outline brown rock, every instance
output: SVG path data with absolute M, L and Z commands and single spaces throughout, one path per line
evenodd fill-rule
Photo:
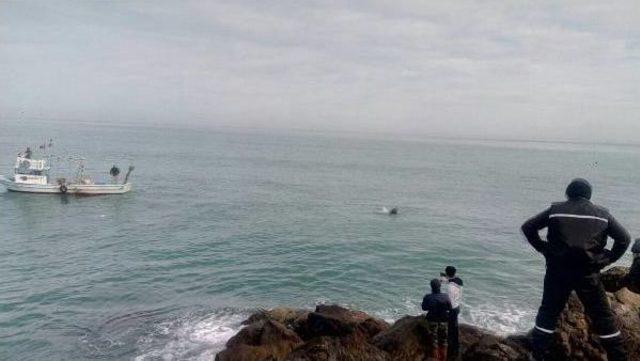
M 388 355 L 383 351 L 377 348 L 361 337 L 363 335 L 352 334 L 347 336 L 338 338 L 325 336 L 312 339 L 296 350 L 287 357 L 285 361 L 354 361 L 358 360 L 377 361 L 384 361 L 389 360 Z
M 217 354 L 215 360 L 218 361 L 266 361 L 272 359 L 271 354 L 268 350 L 262 347 L 256 346 L 252 346 L 241 344 L 232 348 L 228 348 L 221 352 Z
M 461 350 L 467 349 L 472 345 L 478 342 L 487 332 L 487 331 L 477 327 L 469 325 L 463 324 L 459 324 L 459 338 Z
M 315 312 L 309 313 L 306 319 L 306 325 L 302 327 L 300 331 L 304 333 L 304 339 L 323 336 L 329 336 L 340 337 L 349 335 L 356 332 L 360 332 L 370 337 L 389 327 L 384 321 L 373 318 L 365 313 L 358 311 L 352 311 L 337 305 L 321 305 L 316 307 Z
M 617 266 L 609 269 L 604 272 L 602 272 L 601 277 L 602 281 L 607 292 L 615 292 L 626 286 L 626 276 L 629 270 L 627 267 L 621 267 Z
M 431 336 L 428 331 L 423 325 L 423 316 L 405 316 L 399 320 L 387 330 L 382 332 L 373 338 L 373 344 L 388 353 L 391 360 L 421 361 L 425 356 L 429 354 L 432 334 Z
M 216 361 L 423 361 L 431 352 L 430 348 L 432 335 L 423 327 L 422 316 L 405 316 L 390 326 L 385 322 L 358 311 L 354 311 L 338 306 L 319 306 L 312 312 L 282 308 L 258 312 L 245 321 L 246 326 L 227 343 L 227 348 L 216 356 Z M 597 339 L 590 330 L 590 320 L 585 316 L 583 307 L 576 296 L 572 295 L 560 318 L 555 343 L 549 350 L 549 360 L 554 361 L 578 360 L 585 361 L 606 361 L 606 356 Z M 524 361 L 530 359 L 531 335 L 497 336 L 489 331 L 467 325 L 460 325 L 461 350 L 457 360 L 470 361 Z M 621 286 L 628 271 L 624 268 L 615 267 L 602 274 L 606 289 L 616 292 L 608 295 L 631 360 L 640 359 L 640 296 Z
M 463 352 L 461 359 L 464 361 L 529 361 L 529 351 L 520 344 L 504 338 L 489 334 L 484 334 L 480 339 Z
M 241 323 L 244 325 L 250 325 L 257 322 L 271 320 L 279 323 L 296 332 L 299 336 L 303 336 L 305 333 L 303 329 L 306 326 L 307 318 L 310 312 L 305 310 L 286 308 L 277 308 L 270 310 L 260 310 L 253 314 L 246 320 Z
M 244 328 L 227 342 L 225 350 L 219 353 L 216 357 L 216 361 L 233 361 L 231 360 L 254 361 L 281 360 L 303 342 L 300 338 L 294 331 L 287 328 L 282 324 L 272 320 L 265 320 L 256 322 Z
M 368 318 L 358 325 L 360 331 L 365 334 L 368 339 L 372 338 L 380 333 L 389 329 L 389 324 L 382 320 L 374 318 Z
M 636 355 L 640 355 L 640 300 L 640 295 L 632 292 L 627 289 L 623 289 L 615 293 L 615 299 L 612 303 L 612 307 L 618 318 L 621 331 L 622 332 L 629 355 Z M 640 360 L 640 356 L 636 357 Z
M 260 310 L 253 314 L 246 320 L 241 323 L 244 325 L 248 325 L 260 321 L 268 320 L 272 320 L 280 323 L 284 325 L 289 325 L 306 316 L 309 312 L 305 310 L 294 309 L 288 308 L 277 308 L 270 310 Z

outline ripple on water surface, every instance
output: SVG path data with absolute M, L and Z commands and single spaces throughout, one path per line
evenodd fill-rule
M 622 151 L 561 145 L 387 140 L 310 135 L 165 129 L 82 126 L 60 128 L 43 124 L 37 128 L 91 160 L 89 172 L 103 175 L 123 154 L 130 155 L 136 166 L 134 192 L 121 197 L 63 198 L 0 193 L 0 323 L 3 329 L 0 350 L 20 359 L 65 359 L 154 360 L 208 359 L 238 327 L 250 310 L 280 306 L 312 308 L 317 302 L 336 303 L 359 309 L 391 321 L 405 314 L 417 314 L 429 280 L 439 274 L 447 264 L 456 264 L 466 285 L 461 320 L 504 332 L 528 330 L 539 302 L 544 261 L 523 242 L 518 229 L 523 220 L 561 198 L 566 181 L 577 174 L 588 177 L 596 187 L 597 202 L 611 208 L 619 220 L 633 232 L 640 229 L 640 218 L 634 200 L 640 199 L 640 159 L 637 148 Z M 33 137 L 33 127 L 15 121 L 0 131 L 0 154 L 13 154 L 24 146 L 23 141 Z M 399 206 L 398 217 L 375 213 L 383 206 Z M 14 159 L 0 155 L 0 172 L 11 168 Z M 205 155 L 193 160 L 194 149 Z

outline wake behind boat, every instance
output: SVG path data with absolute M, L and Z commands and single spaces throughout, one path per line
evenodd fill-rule
M 130 166 L 121 184 L 119 181 L 120 169 L 114 165 L 109 172 L 111 178 L 109 182 L 94 182 L 91 177 L 85 174 L 84 158 L 66 158 L 78 165 L 74 176 L 71 181 L 65 177 L 57 177 L 53 183 L 50 178 L 51 162 L 56 157 L 50 154 L 44 155 L 42 159 L 32 159 L 32 150 L 29 148 L 17 156 L 14 168 L 14 174 L 10 176 L 0 176 L 0 181 L 9 191 L 30 193 L 92 195 L 121 194 L 128 192 L 133 188 L 129 180 L 134 167 Z M 47 149 L 46 144 L 39 149 Z M 48 146 L 52 146 L 51 140 Z

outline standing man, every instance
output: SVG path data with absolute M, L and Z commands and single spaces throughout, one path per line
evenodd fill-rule
M 533 350 L 534 358 L 539 361 L 545 360 L 544 353 L 551 343 L 557 321 L 572 291 L 576 292 L 592 322 L 592 327 L 607 353 L 609 361 L 627 361 L 627 357 L 619 330 L 616 325 L 600 276 L 600 270 L 618 260 L 626 251 L 631 240 L 628 233 L 605 208 L 595 205 L 590 201 L 592 188 L 588 181 L 581 179 L 574 179 L 566 189 L 567 201 L 553 204 L 550 208 L 525 222 L 521 229 L 529 243 L 546 258 L 546 271 L 542 303 L 539 309 L 533 334 Z M 538 232 L 547 227 L 547 242 L 541 239 Z M 611 250 L 605 248 L 608 236 L 614 239 L 614 244 Z
M 456 275 L 457 269 L 453 266 L 447 266 L 444 273 L 442 275 L 442 280 L 445 290 L 449 297 L 452 305 L 452 309 L 449 313 L 448 328 L 448 348 L 450 357 L 457 354 L 459 349 L 459 336 L 458 317 L 460 313 L 460 305 L 462 297 L 463 281 L 458 277 Z
M 449 317 L 449 313 L 451 309 L 451 302 L 447 294 L 441 292 L 441 281 L 437 279 L 433 279 L 430 283 L 431 289 L 431 293 L 424 296 L 422 303 L 422 310 L 427 312 L 425 319 L 427 328 L 432 338 L 431 350 L 432 354 L 430 356 L 435 359 L 443 361 L 447 359 L 446 353 L 447 349 L 447 337 L 448 339 L 447 326 Z

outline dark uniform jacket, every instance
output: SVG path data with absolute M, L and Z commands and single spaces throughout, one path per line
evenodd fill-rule
M 630 243 L 630 237 L 627 232 L 605 208 L 595 205 L 585 198 L 578 198 L 563 202 L 553 204 L 550 208 L 530 219 L 522 226 L 522 230 L 528 241 L 536 250 L 545 255 L 551 265 L 581 269 L 588 271 L 596 271 L 616 261 L 624 254 Z M 547 243 L 540 238 L 538 231 L 548 227 Z M 606 249 L 607 237 L 614 238 L 614 244 L 611 250 Z
M 426 320 L 434 322 L 448 322 L 449 312 L 452 308 L 451 302 L 448 295 L 444 293 L 431 293 L 424 296 L 422 304 L 422 310 L 428 312 L 426 316 Z

